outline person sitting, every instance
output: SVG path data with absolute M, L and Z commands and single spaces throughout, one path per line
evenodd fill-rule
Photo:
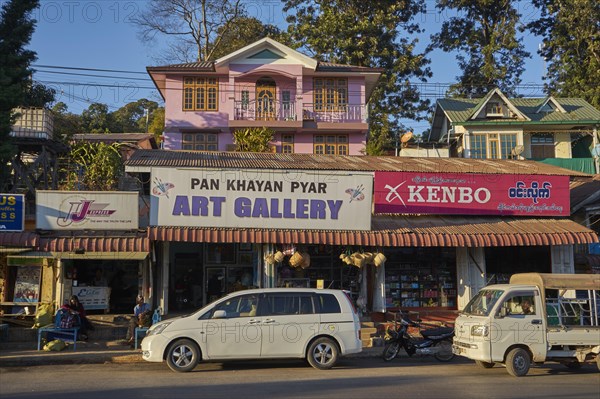
M 148 327 L 151 325 L 152 315 L 152 311 L 150 305 L 144 302 L 144 298 L 141 294 L 136 297 L 136 305 L 133 311 L 133 316 L 130 320 L 124 344 L 133 345 L 135 330 L 136 327 Z
M 531 307 L 531 303 L 530 300 L 526 299 L 524 299 L 521 303 L 522 314 L 526 315 L 533 314 L 533 311 Z
M 85 341 L 88 339 L 88 330 L 92 331 L 94 328 L 91 322 L 87 317 L 83 304 L 81 303 L 76 295 L 72 295 L 67 305 L 63 306 L 63 308 L 67 308 L 70 312 L 78 314 L 81 323 L 79 331 L 81 339 Z

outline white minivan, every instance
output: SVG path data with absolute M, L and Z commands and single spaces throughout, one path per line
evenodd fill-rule
M 356 310 L 346 292 L 340 290 L 291 288 L 268 288 L 234 292 L 206 306 L 193 314 L 163 321 L 152 326 L 142 342 L 142 356 L 146 361 L 155 362 L 165 361 L 172 370 L 182 372 L 193 370 L 200 360 L 219 361 L 247 359 L 306 358 L 310 365 L 318 369 L 328 369 L 334 366 L 340 356 L 360 352 L 362 348 L 360 336 L 360 321 Z

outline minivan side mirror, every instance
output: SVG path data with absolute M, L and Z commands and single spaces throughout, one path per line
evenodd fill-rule
M 225 310 L 216 310 L 213 314 L 212 318 L 215 319 L 222 319 L 227 317 L 227 314 Z

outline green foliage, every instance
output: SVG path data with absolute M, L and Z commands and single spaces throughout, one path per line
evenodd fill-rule
M 238 129 L 233 132 L 234 142 L 237 146 L 236 151 L 245 152 L 269 152 L 271 151 L 269 143 L 273 141 L 274 135 L 273 130 L 265 127 L 259 128 L 252 128 Z
M 21 104 L 26 107 L 43 108 L 47 106 L 55 101 L 56 90 L 52 88 L 47 87 L 39 82 L 34 82 L 26 87 L 24 94 L 24 98 Z
M 290 13 L 288 32 L 290 36 L 302 49 L 323 61 L 376 68 L 380 68 L 384 70 L 377 87 L 371 97 L 369 105 L 370 142 L 365 150 L 369 154 L 377 154 L 390 147 L 392 133 L 401 129 L 399 118 L 420 119 L 428 109 L 429 101 L 421 99 L 417 88 L 409 84 L 409 80 L 414 79 L 425 81 L 431 74 L 425 53 L 416 52 L 417 39 L 411 39 L 410 36 L 421 31 L 413 19 L 425 10 L 423 2 L 414 0 L 401 1 L 385 0 L 375 1 L 353 0 L 286 0 L 284 10 Z
M 80 116 L 69 112 L 67 106 L 64 102 L 57 102 L 52 109 L 54 121 L 54 138 L 64 143 L 68 143 L 74 134 L 83 132 L 83 124 Z
M 457 60 L 462 73 L 458 78 L 459 82 L 451 86 L 449 95 L 468 97 L 482 97 L 494 87 L 498 87 L 506 94 L 514 96 L 516 86 L 521 82 L 520 77 L 524 70 L 524 59 L 531 55 L 524 50 L 523 40 L 517 37 L 517 26 L 520 16 L 514 6 L 514 0 L 437 0 L 436 7 L 444 13 L 452 9 L 459 14 L 444 21 L 440 32 L 431 36 L 432 42 L 430 49 L 438 47 L 447 52 L 457 52 Z
M 266 37 L 269 37 L 283 44 L 291 44 L 285 32 L 281 32 L 275 25 L 264 24 L 256 18 L 243 16 L 238 18 L 235 23 L 228 29 L 225 32 L 222 26 L 219 30 L 218 33 L 221 38 L 220 44 L 212 53 L 212 59 L 217 59 L 227 55 L 239 49 Z
M 157 137 L 163 134 L 165 123 L 165 107 L 158 107 L 151 115 L 151 120 L 148 128 L 148 132 L 153 134 Z
M 543 37 L 543 46 L 538 53 L 545 58 L 547 65 L 546 88 L 549 93 L 565 97 L 581 97 L 596 107 L 600 109 L 600 2 L 592 0 L 534 0 L 534 5 L 540 9 L 540 18 L 529 23 L 527 27 L 532 33 Z
M 127 104 L 112 113 L 110 117 L 112 119 L 113 127 L 112 132 L 120 132 L 124 133 L 139 132 L 146 132 L 146 124 L 147 120 L 150 125 L 151 114 L 159 107 L 157 103 L 144 98 Z M 146 119 L 146 113 L 148 113 L 148 119 Z
M 66 190 L 112 191 L 117 190 L 119 179 L 124 173 L 124 167 L 119 150 L 120 144 L 116 143 L 109 144 L 103 143 L 95 143 L 81 142 L 73 146 L 68 158 L 64 160 L 60 163 L 68 165 L 67 169 L 61 172 L 67 177 L 59 189 Z
M 10 134 L 15 116 L 11 111 L 22 104 L 28 83 L 28 79 L 31 74 L 30 65 L 36 58 L 35 52 L 24 49 L 29 44 L 36 22 L 30 15 L 39 5 L 39 0 L 9 0 L 2 3 L 0 14 L 0 139 L 0 173 L 4 173 L 8 170 L 5 166 L 15 152 L 10 140 Z

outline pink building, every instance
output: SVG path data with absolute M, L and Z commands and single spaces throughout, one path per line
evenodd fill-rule
M 365 146 L 368 132 L 367 104 L 381 74 L 382 69 L 319 62 L 269 38 L 264 38 L 213 62 L 199 62 L 146 68 L 165 101 L 165 117 L 164 148 L 172 150 L 195 150 L 226 151 L 234 149 L 232 132 L 236 129 L 251 127 L 268 127 L 274 130 L 274 151 L 281 153 L 296 153 L 350 155 L 360 155 Z

